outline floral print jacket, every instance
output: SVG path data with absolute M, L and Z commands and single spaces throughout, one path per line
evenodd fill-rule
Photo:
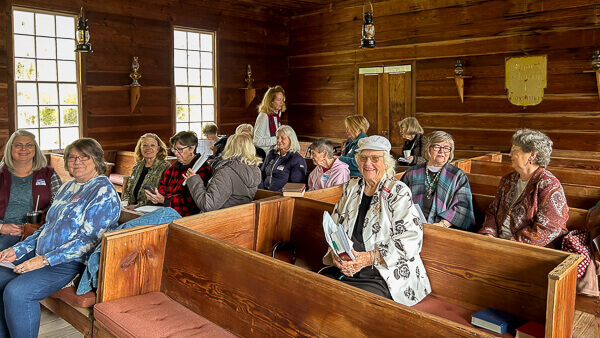
M 378 249 L 385 263 L 376 266 L 380 274 L 387 284 L 393 299 L 397 302 L 405 305 L 412 306 L 420 301 L 431 292 L 431 286 L 420 255 L 423 238 L 423 230 L 421 220 L 412 200 L 410 189 L 398 179 L 384 175 L 379 184 L 376 192 L 373 196 L 370 206 L 365 218 L 363 233 L 363 238 L 366 250 Z M 335 207 L 332 216 L 333 220 L 344 228 L 350 238 L 352 235 L 365 185 L 363 178 L 355 178 L 344 184 L 342 196 Z M 333 265 L 329 251 L 322 260 L 325 265 Z

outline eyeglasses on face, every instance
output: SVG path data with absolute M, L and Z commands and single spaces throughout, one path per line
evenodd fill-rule
M 435 151 L 438 152 L 441 150 L 443 150 L 444 153 L 450 153 L 452 149 L 450 146 L 445 146 L 443 147 L 437 144 L 430 147 L 431 148 Z
M 75 163 L 78 159 L 80 162 L 84 162 L 90 160 L 90 156 L 85 155 L 81 156 L 76 156 L 70 155 L 69 157 L 68 155 L 67 161 L 70 163 Z
M 173 153 L 180 153 L 180 154 L 186 149 L 192 147 L 190 146 L 187 146 L 179 148 L 172 147 L 171 149 Z
M 372 155 L 368 156 L 364 155 L 360 155 L 359 158 L 359 162 L 363 163 L 367 161 L 369 158 L 372 163 L 376 163 L 385 156 L 381 155 Z
M 18 149 L 32 149 L 36 146 L 34 144 L 30 143 L 24 144 L 20 143 L 16 143 L 12 146 Z

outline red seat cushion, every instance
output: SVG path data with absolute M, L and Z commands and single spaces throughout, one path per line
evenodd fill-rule
M 160 292 L 153 292 L 142 295 L 123 298 L 94 305 L 94 316 L 105 328 L 118 337 L 174 337 L 189 336 L 234 337 L 236 336 L 176 302 Z
M 91 307 L 95 304 L 96 300 L 96 296 L 95 292 L 91 291 L 86 293 L 82 295 L 77 295 L 75 287 L 71 286 L 66 288 L 61 289 L 53 293 L 50 297 L 62 300 L 68 304 L 74 306 L 78 307 L 87 308 Z
M 123 179 L 124 175 L 113 173 L 111 175 L 110 173 L 109 179 L 113 184 L 122 186 L 123 184 Z

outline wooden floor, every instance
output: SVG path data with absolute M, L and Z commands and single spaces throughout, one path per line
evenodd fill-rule
M 49 311 L 43 307 L 42 307 L 39 338 L 60 338 L 64 337 L 71 338 L 79 338 L 84 336 L 77 331 L 70 325 L 62 319 Z M 574 326 L 573 329 L 573 338 L 589 338 L 593 337 L 594 323 L 594 317 L 590 314 L 583 313 L 575 310 Z

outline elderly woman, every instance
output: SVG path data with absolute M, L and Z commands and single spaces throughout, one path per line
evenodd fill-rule
M 414 203 L 418 204 L 428 222 L 437 226 L 448 227 L 470 231 L 475 231 L 475 225 L 471 191 L 467 176 L 462 170 L 449 163 L 453 160 L 454 141 L 451 135 L 442 131 L 434 131 L 427 137 L 425 157 L 428 163 L 414 166 L 407 170 L 401 179 L 411 190 Z
M 245 133 L 253 137 L 253 126 L 250 124 L 241 124 L 235 129 L 235 134 L 240 134 Z M 255 150 L 256 156 L 258 156 L 261 160 L 263 163 L 266 157 L 266 152 L 261 148 L 255 145 Z
M 36 337 L 39 329 L 40 315 L 40 301 L 66 285 L 79 273 L 83 270 L 85 263 L 105 232 L 115 228 L 120 214 L 120 206 L 118 194 L 108 178 L 103 175 L 106 169 L 101 146 L 94 139 L 84 138 L 75 141 L 64 149 L 65 167 L 75 179 L 64 184 L 59 190 L 47 214 L 45 224 L 31 236 L 10 248 L 3 250 L 0 254 L 0 262 L 15 262 L 15 269 L 0 268 L 0 337 Z
M 419 215 L 411 199 L 411 191 L 393 176 L 395 160 L 389 153 L 391 146 L 388 140 L 381 136 L 376 135 L 359 140 L 356 158 L 362 177 L 352 179 L 344 185 L 341 198 L 334 208 L 332 219 L 341 226 L 353 243 L 354 261 L 341 261 L 330 249 L 323 259 L 323 264 L 335 266 L 325 269 L 324 274 L 343 282 L 377 294 L 408 306 L 418 303 L 432 290 L 420 254 L 423 238 L 422 226 Z
M 306 175 L 306 162 L 302 155 L 299 154 L 300 146 L 295 132 L 289 125 L 282 125 L 277 132 L 277 147 L 269 152 L 261 168 L 262 174 L 262 181 L 258 188 L 274 191 L 282 191 L 283 186 L 288 182 L 297 183 L 305 183 Z
M 263 98 L 261 103 L 258 108 L 259 113 L 254 126 L 254 136 L 253 140 L 255 145 L 263 149 L 267 154 L 277 143 L 277 131 L 281 125 L 281 113 L 286 111 L 285 98 L 285 92 L 282 86 L 275 86 L 268 89 Z
M 136 163 L 133 168 L 127 184 L 126 190 L 123 195 L 123 200 L 128 202 L 127 209 L 133 209 L 139 206 L 151 204 L 146 195 L 142 187 L 149 186 L 157 188 L 165 171 L 171 164 L 165 160 L 167 153 L 167 148 L 164 142 L 154 133 L 146 133 L 140 137 L 135 148 L 135 155 Z
M 424 147 L 425 140 L 423 136 L 423 129 L 416 118 L 412 117 L 408 117 L 397 123 L 399 124 L 402 137 L 406 140 L 402 148 L 403 160 L 399 160 L 399 164 L 412 166 L 415 165 L 425 163 L 424 153 L 426 148 Z
M 47 162 L 37 143 L 33 134 L 24 130 L 17 130 L 11 136 L 5 146 L 3 161 L 0 165 L 0 251 L 10 247 L 18 242 L 23 232 L 23 224 L 27 222 L 26 217 L 27 213 L 34 210 L 37 204 L 38 210 L 44 210 L 50 205 L 53 198 L 62 183 L 59 177 L 52 168 L 46 166 Z
M 315 141 L 310 145 L 312 159 L 316 167 L 310 174 L 308 180 L 308 184 L 309 190 L 315 190 L 322 189 L 343 184 L 350 179 L 349 170 L 347 164 L 334 157 L 333 143 L 331 141 L 322 138 Z
M 156 205 L 160 205 L 173 208 L 182 216 L 187 216 L 199 213 L 200 211 L 194 201 L 187 186 L 182 185 L 185 179 L 184 175 L 195 163 L 202 155 L 194 153 L 198 143 L 198 139 L 196 133 L 192 131 L 181 131 L 170 138 L 171 149 L 177 159 L 164 173 L 157 190 L 145 189 L 145 193 L 149 201 Z M 210 179 L 211 171 L 207 163 L 204 163 L 196 173 L 202 178 L 205 183 Z
M 235 134 L 229 137 L 220 161 L 212 167 L 213 175 L 206 188 L 203 180 L 190 169 L 184 176 L 187 180 L 187 185 L 193 199 L 201 212 L 207 212 L 251 202 L 261 182 L 261 172 L 258 167 L 262 161 L 255 154 L 251 136 L 247 134 Z
M 513 135 L 510 156 L 514 172 L 508 174 L 501 179 L 494 201 L 488 208 L 483 226 L 479 233 L 525 243 L 541 246 L 546 246 L 558 237 L 566 232 L 566 223 L 568 219 L 568 208 L 565 195 L 560 182 L 551 172 L 545 169 L 549 163 L 552 150 L 552 141 L 542 132 L 526 129 L 520 129 Z
M 343 162 L 348 164 L 351 176 L 359 176 L 361 175 L 358 169 L 358 165 L 355 160 L 355 153 L 358 146 L 358 141 L 363 138 L 367 137 L 366 133 L 369 127 L 368 122 L 364 116 L 360 115 L 350 115 L 345 118 L 346 133 L 349 139 L 345 143 L 341 156 L 338 158 Z

